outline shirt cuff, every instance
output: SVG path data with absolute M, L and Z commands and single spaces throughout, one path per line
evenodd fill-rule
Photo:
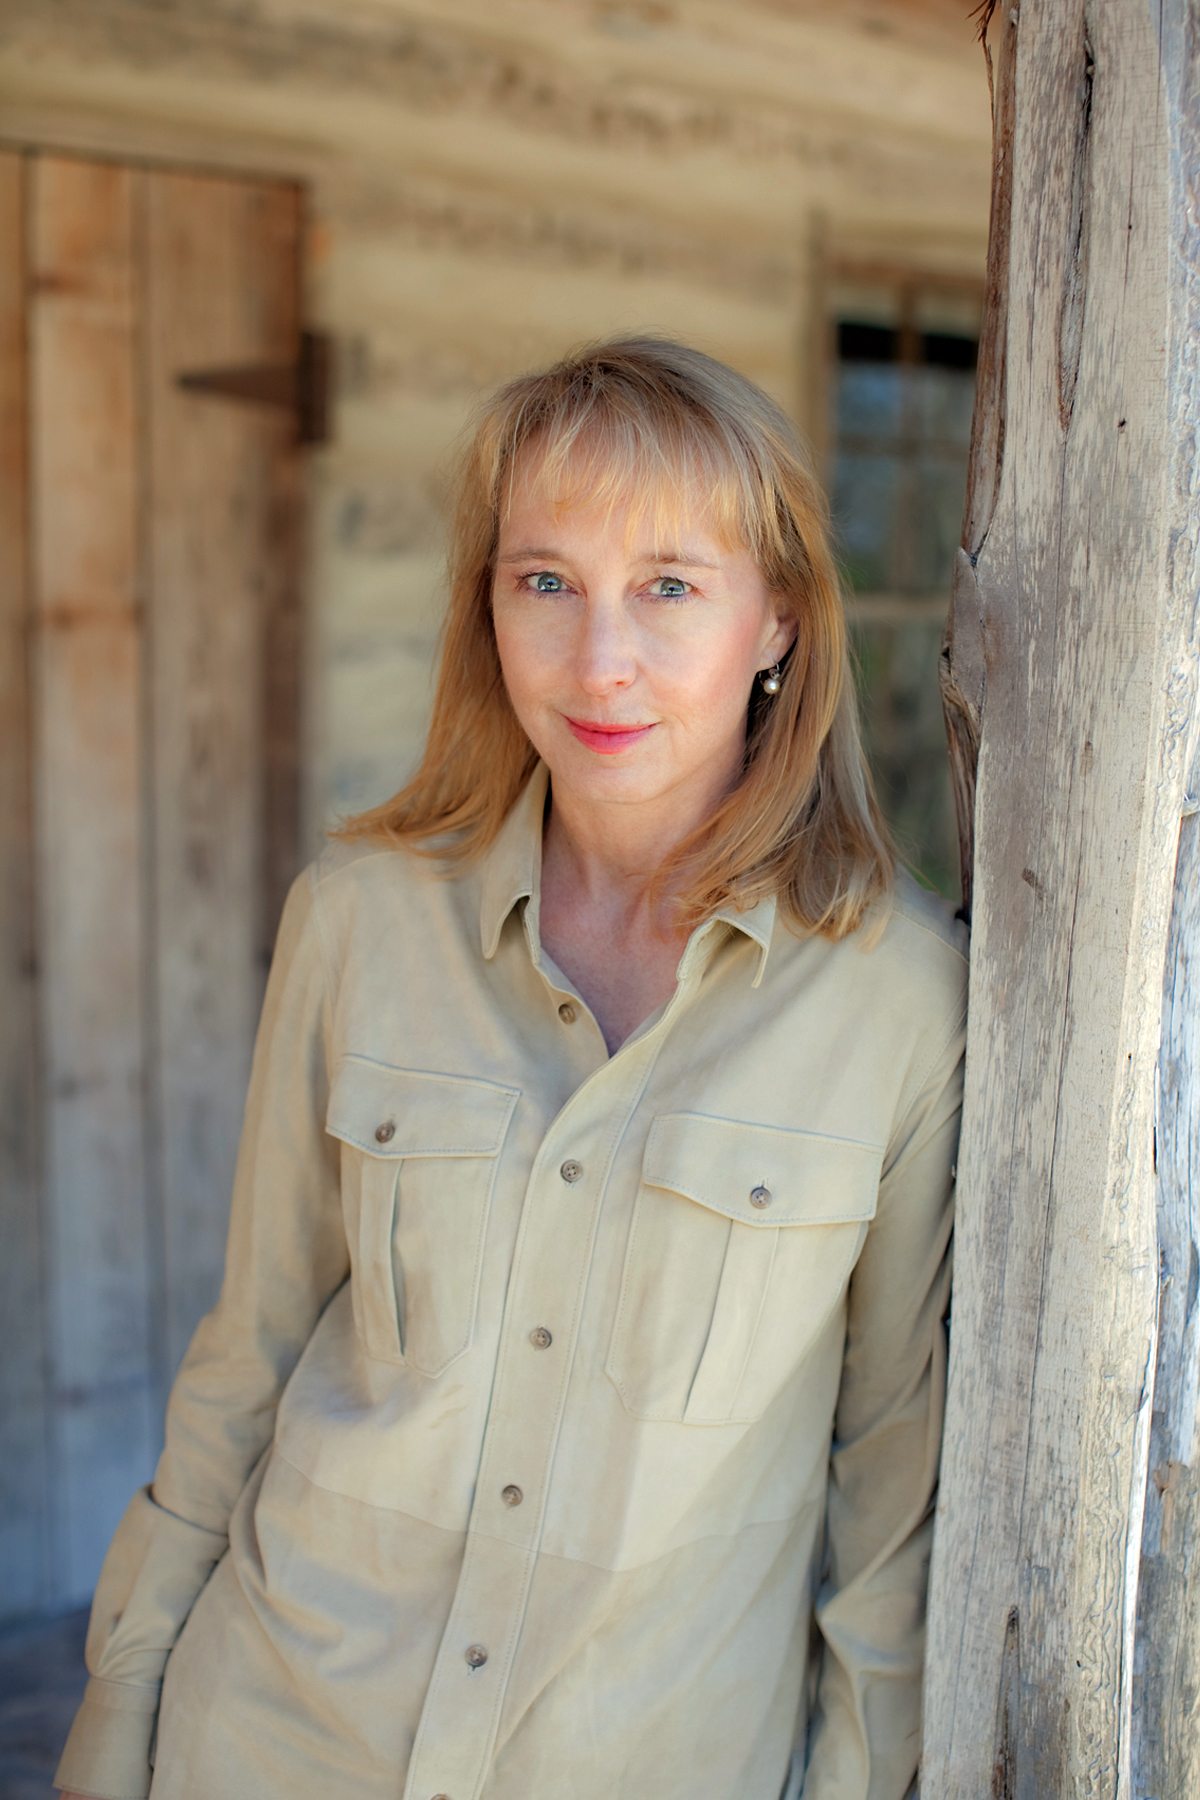
M 152 1770 L 150 1756 L 159 1700 L 159 1687 L 138 1688 L 93 1677 L 89 1682 L 55 1774 L 54 1785 L 104 1800 L 146 1800 L 150 1790 Z

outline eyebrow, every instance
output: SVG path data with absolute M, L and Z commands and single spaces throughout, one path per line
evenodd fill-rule
M 714 569 L 720 566 L 683 547 L 679 547 L 675 552 L 665 555 L 646 555 L 635 559 L 643 565 L 657 564 L 678 567 Z M 564 562 L 569 560 L 560 549 L 533 546 L 519 548 L 497 559 L 500 564 L 531 562 L 539 560 Z

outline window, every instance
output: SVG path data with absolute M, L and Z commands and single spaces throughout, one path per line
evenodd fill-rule
M 906 859 L 920 875 L 947 894 L 957 894 L 957 852 L 937 670 L 938 648 L 947 610 L 954 553 L 960 539 L 982 290 L 976 283 L 938 283 L 872 272 L 843 271 L 830 287 L 832 352 L 830 478 L 833 513 L 859 675 L 866 744 L 883 806 Z

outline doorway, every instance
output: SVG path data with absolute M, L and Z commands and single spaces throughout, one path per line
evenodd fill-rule
M 0 157 L 0 1242 L 0 1621 L 85 1602 L 110 1535 L 133 1490 L 154 1473 L 165 1393 L 199 1316 L 213 1303 L 219 1283 L 232 1170 L 267 959 L 283 896 L 298 863 L 298 722 L 301 459 L 296 407 L 301 379 L 301 189 L 287 181 L 242 179 L 14 149 Z

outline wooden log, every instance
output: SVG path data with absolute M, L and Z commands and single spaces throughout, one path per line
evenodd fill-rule
M 32 875 L 33 837 L 30 749 L 30 667 L 27 532 L 27 380 L 25 326 L 25 157 L 0 152 L 0 1245 L 0 1617 L 32 1612 L 44 1605 L 52 1590 L 47 1524 L 50 1480 L 45 1425 L 47 1406 L 39 1176 L 36 989 Z
M 972 1004 L 962 1147 L 948 1412 L 931 1584 L 923 1800 L 1127 1796 L 1132 1786 L 1135 1620 L 1158 1310 L 1153 1108 L 1165 948 L 1195 684 L 1194 497 L 1177 464 L 1195 461 L 1196 397 L 1184 378 L 1189 241 L 1180 177 L 1195 127 L 1193 0 L 1167 0 L 1153 11 L 1118 0 L 1007 0 L 992 20 L 998 163 L 990 311 L 997 342 L 981 392 L 966 540 L 956 590 L 948 675 L 980 740 L 973 871 Z M 972 745 L 951 708 L 958 744 L 968 846 Z
M 149 689 L 154 836 L 151 873 L 155 1167 L 161 1234 L 162 1383 L 168 1384 L 201 1314 L 214 1302 L 220 1281 L 232 1174 L 264 973 L 264 935 L 273 935 L 284 884 L 296 870 L 295 689 L 298 644 L 280 641 L 278 618 L 295 614 L 296 567 L 289 519 L 298 449 L 292 415 L 181 389 L 179 373 L 221 366 L 285 366 L 297 357 L 298 200 L 294 186 L 163 172 L 147 175 L 144 290 L 147 298 Z M 291 697 L 283 729 L 267 694 Z M 280 742 L 291 759 L 279 779 Z
M 151 1251 L 142 1134 L 144 975 L 140 587 L 137 440 L 135 210 L 138 176 L 115 166 L 41 156 L 34 161 L 31 192 L 32 295 L 30 313 L 33 528 L 37 646 L 36 773 L 38 928 L 42 976 L 45 1208 L 50 1329 L 53 1555 L 59 1603 L 87 1599 L 105 1546 L 134 1486 L 152 1473 L 156 1438 L 150 1330 Z
M 1002 467 L 1006 413 L 1008 278 L 1013 190 L 1013 146 L 1016 70 L 1016 8 L 998 17 L 993 49 L 984 26 L 983 36 L 993 103 L 993 164 L 987 282 L 980 335 L 962 542 L 954 567 L 952 601 L 942 646 L 939 673 L 946 721 L 952 790 L 958 826 L 961 889 L 964 914 L 970 919 L 973 889 L 976 780 L 985 676 L 980 604 L 975 577 L 975 564 L 995 511 Z M 990 1 L 988 20 L 994 15 L 995 0 Z

